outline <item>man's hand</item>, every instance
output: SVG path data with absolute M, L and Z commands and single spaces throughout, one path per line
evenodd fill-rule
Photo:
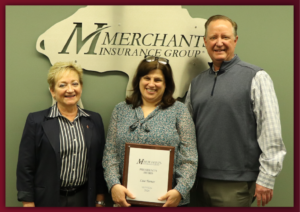
M 164 200 L 166 200 L 167 199 L 166 203 L 162 206 L 165 207 L 177 207 L 180 202 L 182 197 L 181 198 L 181 194 L 175 189 L 171 189 L 173 190 L 169 190 L 166 194 L 159 198 L 157 199 L 161 201 Z
M 123 186 L 119 184 L 116 184 L 112 187 L 111 192 L 112 196 L 112 200 L 121 207 L 128 207 L 132 205 L 128 203 L 127 204 L 126 198 L 125 200 L 126 195 L 130 198 L 134 199 L 135 197 L 130 191 Z
M 256 184 L 256 187 L 254 196 L 256 197 L 257 201 L 257 205 L 259 208 L 262 202 L 262 206 L 264 206 L 270 202 L 273 196 L 273 190 L 262 186 L 258 184 Z

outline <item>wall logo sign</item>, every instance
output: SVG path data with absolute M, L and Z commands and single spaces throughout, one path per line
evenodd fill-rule
M 207 19 L 195 18 L 191 18 L 186 9 L 182 9 L 181 6 L 88 6 L 80 9 L 68 18 L 56 24 L 50 28 L 38 38 L 36 45 L 37 51 L 47 56 L 52 64 L 58 61 L 75 61 L 81 65 L 85 70 L 101 72 L 114 71 L 121 71 L 125 73 L 129 76 L 129 81 L 126 94 L 129 95 L 131 88 L 131 81 L 138 65 L 145 55 L 152 55 L 168 58 L 173 71 L 176 88 L 174 95 L 175 98 L 184 96 L 192 79 L 202 71 L 208 68 L 207 64 L 210 60 L 205 48 L 203 39 L 204 33 L 204 24 Z

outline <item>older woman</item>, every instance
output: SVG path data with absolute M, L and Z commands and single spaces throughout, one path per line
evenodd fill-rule
M 48 74 L 48 81 L 52 97 L 58 102 L 51 107 L 45 110 L 29 114 L 25 126 L 20 145 L 17 169 L 17 180 L 18 200 L 23 202 L 23 207 L 46 206 L 58 206 L 65 207 L 74 206 L 78 207 L 83 206 L 98 206 L 100 207 L 104 205 L 104 194 L 107 189 L 103 174 L 102 161 L 102 155 L 105 143 L 103 123 L 100 115 L 94 112 L 81 109 L 77 104 L 80 99 L 82 91 L 82 69 L 76 64 L 72 62 L 58 62 L 51 67 Z
M 109 127 L 104 153 L 103 163 L 105 179 L 112 196 L 113 201 L 119 206 L 126 207 L 130 207 L 125 198 L 126 194 L 129 198 L 134 198 L 134 194 L 120 184 L 120 179 L 123 173 L 125 147 L 125 143 L 132 143 L 171 146 L 175 146 L 175 151 L 173 183 L 173 188 L 160 198 L 160 200 L 167 200 L 163 207 L 173 207 L 189 204 L 189 192 L 194 183 L 197 166 L 197 155 L 195 139 L 195 130 L 193 122 L 185 105 L 175 100 L 172 96 L 175 89 L 171 68 L 167 59 L 159 57 L 148 56 L 139 64 L 134 78 L 132 82 L 133 92 L 131 96 L 126 98 L 126 102 L 122 102 L 117 105 L 113 111 Z

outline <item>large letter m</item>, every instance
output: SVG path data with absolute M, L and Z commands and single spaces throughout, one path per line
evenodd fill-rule
M 77 43 L 76 41 L 77 47 L 77 53 L 76 51 L 77 55 L 81 49 L 86 42 L 94 36 L 94 39 L 93 39 L 88 52 L 84 53 L 85 54 L 97 54 L 94 52 L 95 50 L 96 43 L 102 30 L 111 27 L 109 26 L 103 28 L 104 25 L 107 25 L 107 23 L 94 23 L 97 25 L 97 29 L 86 37 L 87 38 L 82 39 L 82 23 L 73 23 L 76 24 L 76 25 L 74 29 L 63 48 L 61 52 L 58 53 L 61 54 L 69 54 L 69 52 L 67 52 L 67 50 L 72 39 L 76 31 L 77 31 Z

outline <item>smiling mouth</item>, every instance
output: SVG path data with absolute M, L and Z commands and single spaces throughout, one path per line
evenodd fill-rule
M 65 98 L 71 98 L 76 96 L 77 95 L 74 95 L 70 96 L 65 96 Z
M 155 92 L 157 90 L 147 88 L 145 89 L 149 92 Z

